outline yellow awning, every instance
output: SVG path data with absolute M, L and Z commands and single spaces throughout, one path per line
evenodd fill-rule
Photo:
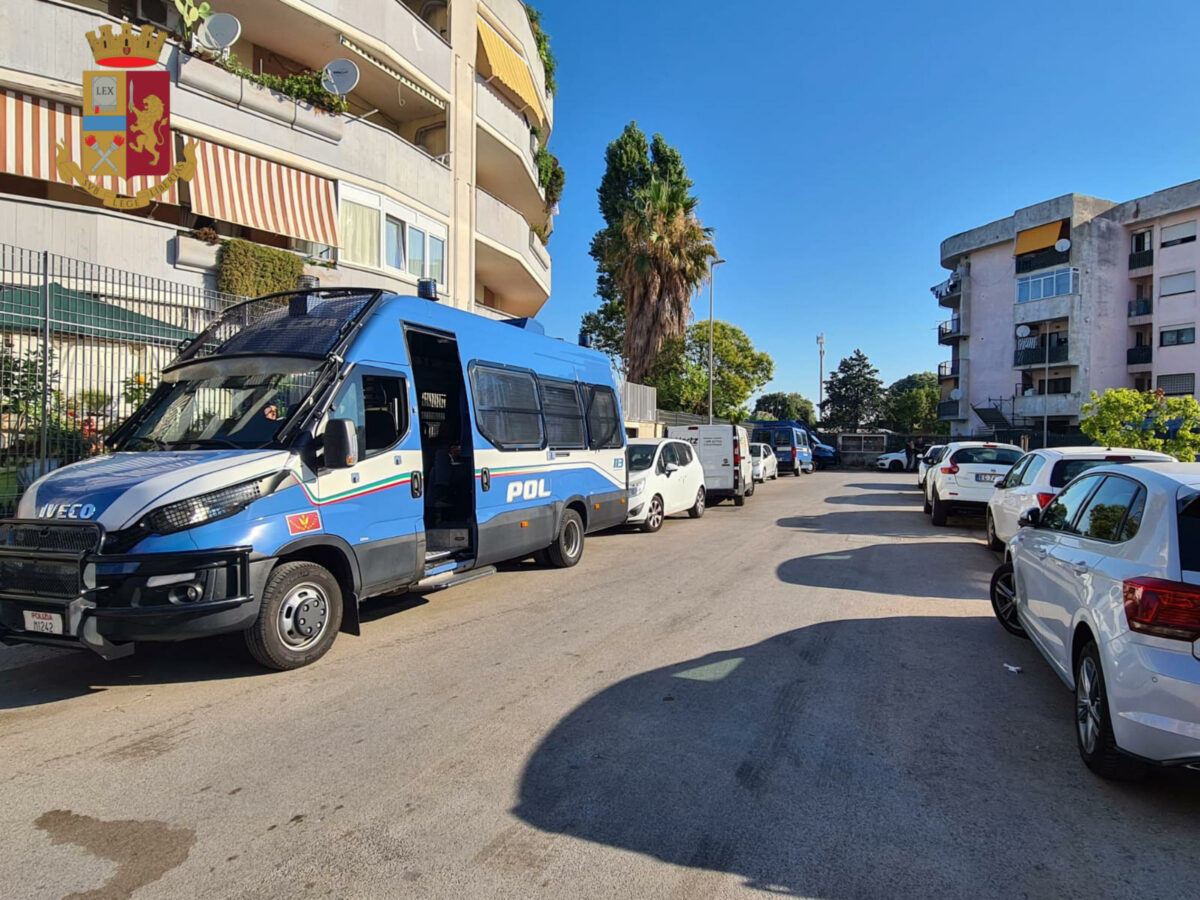
M 529 68 L 529 63 L 484 18 L 478 17 L 478 26 L 482 56 L 477 65 L 484 78 L 492 79 L 516 97 L 519 103 L 527 107 L 536 119 L 539 126 L 544 126 L 546 122 L 546 113 Z
M 1019 232 L 1017 236 L 1015 255 L 1020 255 L 1046 249 L 1053 246 L 1059 238 L 1061 233 L 1063 222 L 1059 221 L 1039 226 Z

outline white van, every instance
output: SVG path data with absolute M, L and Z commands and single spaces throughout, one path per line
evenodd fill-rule
M 704 469 L 709 506 L 731 496 L 738 507 L 744 505 L 745 499 L 754 493 L 754 485 L 748 436 L 745 428 L 737 425 L 713 425 L 668 426 L 667 437 L 686 441 L 694 447 Z

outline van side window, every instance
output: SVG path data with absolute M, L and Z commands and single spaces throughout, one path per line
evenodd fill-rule
M 584 416 L 576 383 L 544 379 L 539 375 L 538 381 L 549 449 L 582 449 L 586 447 Z
M 611 388 L 603 385 L 583 385 L 587 399 L 586 412 L 589 440 L 589 445 L 592 449 L 617 448 L 623 446 L 620 420 L 617 414 L 617 403 L 615 394 Z
M 407 389 L 404 378 L 363 374 L 362 379 L 363 407 L 363 426 L 359 431 L 361 458 L 368 458 L 392 448 L 407 431 L 408 405 Z
M 541 449 L 544 445 L 541 409 L 535 377 L 529 372 L 497 369 L 483 365 L 473 365 L 470 373 L 477 423 L 480 431 L 488 441 L 500 450 Z

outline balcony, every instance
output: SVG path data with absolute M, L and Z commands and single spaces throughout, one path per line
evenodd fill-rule
M 1049 248 L 1044 250 L 1026 254 L 1016 258 L 1015 263 L 1015 273 L 1019 275 L 1068 263 L 1070 259 L 1070 251 L 1058 251 L 1053 248 Z
M 956 360 L 947 361 L 940 363 L 938 367 L 938 375 L 939 379 L 945 379 L 958 377 L 960 373 L 960 368 L 961 360 L 955 359 Z
M 1046 346 L 1022 347 L 1017 349 L 1014 354 L 1014 367 L 1019 368 L 1029 366 L 1066 363 L 1069 356 L 1069 344 L 1064 342 L 1050 346 L 1048 356 Z
M 1154 253 L 1153 249 L 1145 249 L 1147 250 L 1133 252 L 1129 254 L 1128 263 L 1128 267 L 1130 271 L 1146 268 L 1153 265 Z
M 505 312 L 520 316 L 535 316 L 550 294 L 551 271 L 549 254 L 520 212 L 481 189 L 476 189 L 476 279 L 497 297 L 495 307 Z
M 1080 415 L 1082 396 L 1079 392 L 1057 394 L 1034 394 L 1018 396 L 1014 399 L 1013 415 L 1017 418 L 1040 418 L 1044 416 L 1063 417 L 1061 416 L 1076 417 Z
M 939 420 L 954 420 L 962 418 L 960 411 L 961 407 L 961 401 L 957 400 L 940 401 L 937 406 L 937 416 Z
M 939 305 L 950 308 L 956 308 L 961 304 L 962 281 L 956 274 L 951 276 L 943 282 L 930 289 L 938 301 Z
M 1152 363 L 1153 355 L 1153 348 L 1149 345 L 1137 346 L 1127 349 L 1127 366 L 1149 367 Z
M 939 323 L 938 330 L 938 340 L 940 344 L 951 344 L 956 340 L 965 335 L 960 318 L 956 317 Z
M 531 222 L 543 221 L 547 218 L 544 192 L 539 184 L 534 157 L 536 149 L 535 140 L 523 117 L 478 77 L 476 82 L 477 144 L 477 183 L 481 188 L 517 209 Z
M 1129 301 L 1128 308 L 1128 317 L 1133 318 L 1145 316 L 1151 316 L 1153 313 L 1153 300 L 1141 298 Z

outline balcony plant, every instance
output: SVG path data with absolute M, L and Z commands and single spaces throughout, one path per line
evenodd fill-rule
M 217 65 L 245 80 L 330 113 L 337 114 L 346 112 L 350 106 L 345 98 L 329 91 L 322 85 L 322 73 L 310 70 L 283 76 L 266 73 L 255 73 L 241 62 L 233 53 L 216 61 Z
M 550 36 L 541 28 L 541 16 L 539 12 L 527 3 L 525 6 L 544 71 L 546 92 L 552 96 L 556 93 L 557 86 L 555 77 L 556 65 L 556 59 L 550 46 Z

